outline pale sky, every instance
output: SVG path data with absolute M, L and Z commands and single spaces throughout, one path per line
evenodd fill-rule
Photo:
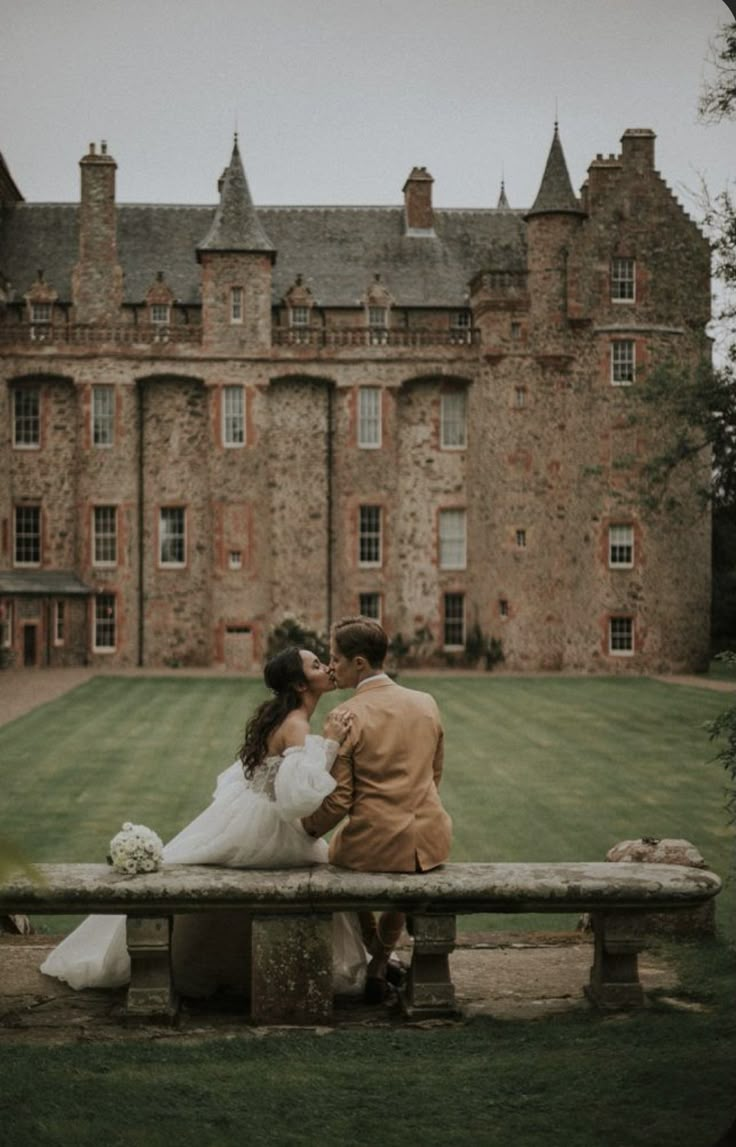
M 703 176 L 714 193 L 736 176 L 736 123 L 710 127 L 697 123 L 697 103 L 710 43 L 719 26 L 734 18 L 722 0 L 208 0 L 0 0 L 0 148 L 20 189 L 28 201 L 77 201 L 79 185 L 78 162 L 90 142 L 105 139 L 118 164 L 117 189 L 119 202 L 214 203 L 218 176 L 229 159 L 235 127 L 256 204 L 398 204 L 411 167 L 425 165 L 434 177 L 434 203 L 442 208 L 495 206 L 503 173 L 511 207 L 530 207 L 539 185 L 557 114 L 573 186 L 578 190 L 596 153 L 618 152 L 622 133 L 629 127 L 650 127 L 657 133 L 657 167 L 691 214 L 699 214 L 692 198 Z

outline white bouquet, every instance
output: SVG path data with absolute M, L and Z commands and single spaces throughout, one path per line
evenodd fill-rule
M 163 845 L 161 840 L 155 832 L 144 825 L 136 825 L 126 821 L 122 826 L 122 830 L 113 837 L 110 843 L 110 854 L 107 859 L 115 871 L 128 875 L 155 871 L 161 866 Z

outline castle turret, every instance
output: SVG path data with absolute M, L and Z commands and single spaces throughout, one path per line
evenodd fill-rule
M 75 318 L 78 323 L 114 322 L 118 319 L 123 296 L 123 273 L 117 258 L 115 187 L 116 164 L 103 140 L 98 154 L 94 143 L 90 144 L 89 153 L 80 160 L 81 182 L 81 196 L 79 218 L 79 259 L 72 272 L 72 296 Z
M 261 224 L 251 197 L 240 154 L 236 134 L 231 160 L 219 183 L 220 199 L 209 232 L 197 248 L 197 256 L 202 268 L 202 318 L 204 343 L 216 341 L 219 348 L 251 347 L 258 349 L 269 345 L 271 337 L 271 298 L 272 266 L 277 253 Z
M 573 190 L 559 134 L 558 124 L 555 123 L 553 139 L 541 183 L 534 204 L 526 215 L 530 305 L 530 318 L 534 325 L 561 326 L 577 309 L 571 290 L 570 260 L 580 226 L 585 214 Z

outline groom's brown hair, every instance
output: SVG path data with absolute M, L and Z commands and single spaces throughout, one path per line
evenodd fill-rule
M 380 668 L 385 660 L 388 649 L 388 637 L 382 626 L 375 620 L 361 616 L 343 618 L 333 626 L 332 633 L 333 639 L 341 654 L 346 657 L 352 659 L 358 656 L 363 656 L 372 668 Z

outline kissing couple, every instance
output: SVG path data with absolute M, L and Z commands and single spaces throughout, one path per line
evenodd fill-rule
M 213 864 L 246 868 L 285 868 L 328 862 L 350 870 L 411 873 L 430 870 L 448 859 L 452 823 L 438 796 L 443 762 L 443 731 L 436 701 L 428 694 L 397 685 L 383 669 L 389 643 L 384 629 L 373 619 L 350 617 L 333 625 L 328 666 L 309 650 L 289 647 L 267 662 L 263 677 L 272 694 L 249 719 L 237 761 L 219 776 L 211 804 L 163 848 L 164 863 Z M 172 945 L 175 984 L 183 995 L 206 996 L 217 990 L 248 990 L 242 982 L 247 926 L 242 914 L 210 913 L 175 917 Z M 367 1003 L 379 1003 L 386 997 L 391 955 L 404 927 L 404 913 L 389 910 L 376 918 L 372 912 L 338 913 L 333 916 L 333 984 L 336 994 L 363 994 Z M 124 916 L 90 916 L 56 947 L 41 967 L 42 972 L 68 982 L 73 988 L 122 986 L 130 979 Z M 322 695 L 337 689 L 353 689 L 352 695 L 328 714 L 322 736 L 311 734 L 309 722 Z M 338 825 L 328 845 L 323 836 Z

